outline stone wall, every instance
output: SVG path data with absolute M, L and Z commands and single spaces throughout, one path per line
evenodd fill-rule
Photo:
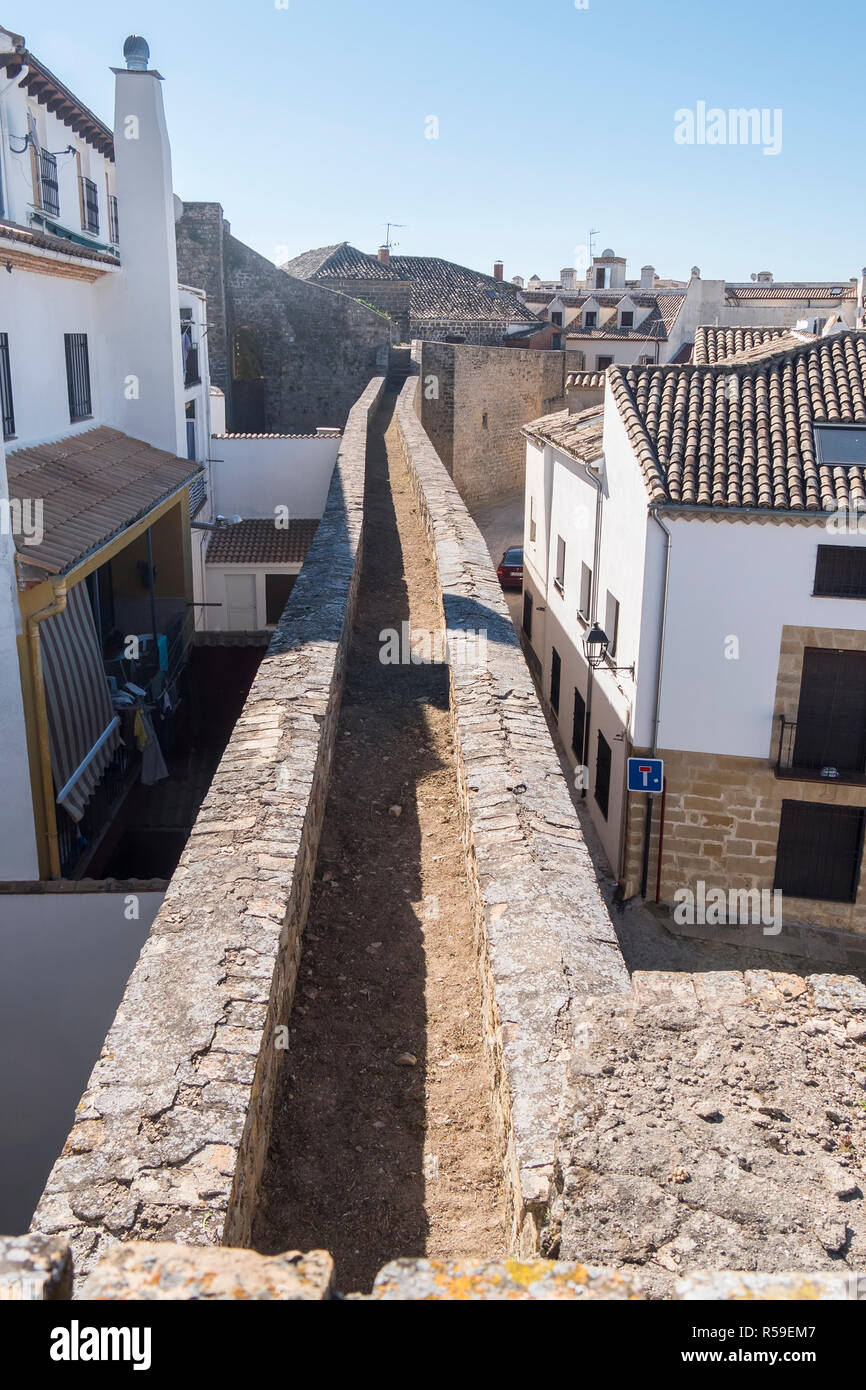
M 508 1194 L 511 1247 L 524 1255 L 543 1247 L 553 1186 L 559 1113 L 571 1034 L 579 1019 L 582 997 L 628 991 L 628 976 L 538 699 L 483 539 L 417 417 L 415 395 L 420 382 L 409 378 L 397 404 L 397 419 L 404 453 L 438 570 L 448 642 L 455 654 L 465 649 L 464 634 L 486 630 L 486 662 L 476 665 L 453 658 L 449 664 L 452 723 L 463 818 L 463 833 L 484 994 L 484 1028 L 494 1084 L 496 1119 Z
M 522 425 L 565 406 L 565 353 L 423 341 L 419 356 L 421 380 L 419 411 L 422 424 L 466 503 L 483 501 L 524 487 L 525 443 L 520 433 Z
M 187 203 L 176 227 L 179 276 L 183 282 L 205 289 L 208 301 L 208 347 L 212 382 L 226 393 L 227 430 L 278 433 L 312 432 L 319 426 L 342 427 L 353 404 L 372 376 L 386 366 L 391 334 L 391 321 L 381 312 L 347 295 L 292 277 L 232 236 L 218 203 Z M 232 344 L 237 329 L 253 329 L 261 349 L 263 381 L 238 382 L 232 378 Z
M 119 1239 L 167 1240 L 190 1245 L 249 1244 L 251 1217 L 267 1141 L 274 1081 L 281 1055 L 279 1029 L 289 1018 L 327 791 L 349 637 L 359 576 L 367 426 L 382 394 L 383 378 L 373 379 L 349 415 L 326 507 L 304 566 L 250 692 L 76 1112 L 75 1122 L 34 1216 L 33 1232 L 62 1236 L 72 1248 L 77 1272 L 84 1275 L 108 1246 Z

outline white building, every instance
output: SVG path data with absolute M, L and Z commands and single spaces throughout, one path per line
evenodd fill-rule
M 540 683 L 575 768 L 586 767 L 586 796 L 608 858 L 627 895 L 642 890 L 667 902 L 699 881 L 726 890 L 781 889 L 786 920 L 866 932 L 866 893 L 861 856 L 866 810 L 866 516 L 838 512 L 839 506 L 866 507 L 866 334 L 846 331 L 814 340 L 785 336 L 707 365 L 613 368 L 604 404 L 577 414 L 561 412 L 528 425 L 524 554 L 524 629 L 537 661 Z M 660 866 L 661 797 L 651 802 L 651 836 L 646 842 L 646 795 L 626 791 L 626 759 L 655 754 L 665 760 L 666 787 Z M 587 639 L 597 625 L 610 645 L 587 653 Z
M 129 65 L 116 70 L 115 119 L 110 128 L 84 106 L 14 33 L 0 29 L 0 390 L 3 424 L 0 452 L 0 491 L 5 523 L 0 538 L 0 744 L 7 784 L 0 812 L 0 880 L 22 880 L 66 875 L 103 828 L 130 743 L 123 740 L 116 696 L 130 670 L 121 651 L 123 634 L 142 635 L 149 658 L 136 667 L 147 710 L 152 699 L 168 707 L 194 631 L 189 511 L 207 505 L 203 485 L 210 433 L 205 304 L 200 291 L 178 287 L 170 152 L 159 74 L 148 68 L 145 41 L 129 39 L 123 51 Z

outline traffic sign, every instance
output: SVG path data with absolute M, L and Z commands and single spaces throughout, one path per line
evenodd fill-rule
M 632 791 L 652 793 L 660 793 L 663 788 L 663 760 L 650 758 L 637 758 L 633 757 L 628 759 L 628 790 Z

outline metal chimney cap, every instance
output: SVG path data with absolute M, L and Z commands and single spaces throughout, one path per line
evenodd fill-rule
M 136 35 L 130 35 L 125 41 L 123 47 L 123 54 L 129 70 L 146 71 L 150 54 L 149 45 L 143 37 Z

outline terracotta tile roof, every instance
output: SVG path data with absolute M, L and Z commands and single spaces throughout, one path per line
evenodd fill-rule
M 116 267 L 120 264 L 119 256 L 75 242 L 66 237 L 58 236 L 32 228 L 26 228 L 0 218 L 0 240 L 8 240 L 42 249 L 47 249 L 59 252 L 69 256 L 107 264 Z
M 835 302 L 856 299 L 857 293 L 856 284 L 840 281 L 821 284 L 771 283 L 743 285 L 737 284 L 727 284 L 725 291 L 726 298 L 729 303 L 738 303 L 753 300 L 773 301 L 778 300 L 828 301 Z
M 227 432 L 212 433 L 211 438 L 226 440 L 261 440 L 320 439 L 329 439 L 342 436 L 342 432 L 339 428 L 334 427 L 313 432 L 303 433 L 249 433 Z
M 539 318 L 518 298 L 518 288 L 511 283 L 436 257 L 412 256 L 391 256 L 390 266 L 383 265 L 376 256 L 360 251 L 345 241 L 333 246 L 307 252 L 282 266 L 289 274 L 327 285 L 331 280 L 387 281 L 411 284 L 410 317 L 419 322 L 464 322 L 507 325 L 517 323 L 533 323 Z
M 756 347 L 761 347 L 789 337 L 795 331 L 787 326 L 722 327 L 705 325 L 697 327 L 694 348 L 694 361 L 696 365 L 705 365 L 723 361 Z
M 694 342 L 684 342 L 677 352 L 670 360 L 672 364 L 682 364 L 691 362 L 693 359 L 693 354 L 695 346 Z
M 601 457 L 604 416 L 602 407 L 597 405 L 583 411 L 571 413 L 566 409 L 540 418 L 524 426 L 523 433 L 560 448 L 572 457 L 585 464 L 591 463 Z
M 775 510 L 832 511 L 838 504 L 866 500 L 866 470 L 859 467 L 831 467 L 817 463 L 813 433 L 814 423 L 866 424 L 866 333 L 849 331 L 804 343 L 757 362 L 703 366 L 612 367 L 608 372 L 609 386 L 627 430 L 652 501 L 718 509 L 741 507 Z
M 411 318 L 420 322 L 427 320 L 442 322 L 459 320 L 466 322 L 511 324 L 533 322 L 538 317 L 518 299 L 517 288 L 509 282 L 436 257 L 392 257 L 390 265 L 412 284 L 410 311 Z
M 208 564 L 270 564 L 303 563 L 318 526 L 318 519 L 291 519 L 287 528 L 277 528 L 274 519 L 251 519 L 224 526 L 210 534 L 206 558 Z
M 582 371 L 568 374 L 566 378 L 566 389 L 602 389 L 605 384 L 605 372 Z
M 372 281 L 401 281 L 407 278 L 394 269 L 393 259 L 390 267 L 380 262 L 377 256 L 362 252 L 345 241 L 331 246 L 308 251 L 279 267 L 297 278 L 326 283 L 330 280 L 357 279 Z
M 102 426 L 51 443 L 8 451 L 6 458 L 10 497 L 20 500 L 43 499 L 43 543 L 27 545 L 23 537 L 16 537 L 17 552 L 41 568 L 60 574 L 68 572 L 86 556 L 99 549 L 199 474 L 200 466 L 110 428 Z

